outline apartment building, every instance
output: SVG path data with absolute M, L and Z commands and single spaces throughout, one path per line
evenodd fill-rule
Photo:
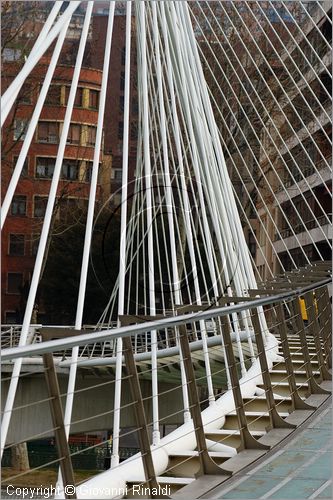
M 321 259 L 331 259 L 330 243 L 332 239 L 331 214 L 332 210 L 331 153 L 331 135 L 332 131 L 331 116 L 332 112 L 331 95 L 332 90 L 331 59 L 331 2 L 323 2 L 321 7 L 314 5 L 310 13 L 296 32 L 281 57 L 280 72 L 279 77 L 285 81 L 285 92 L 281 95 L 261 134 L 260 166 L 266 174 L 270 188 L 266 185 L 261 191 L 263 199 L 257 205 L 258 214 L 261 222 L 258 226 L 259 247 L 256 252 L 256 265 L 263 279 L 268 277 L 268 266 L 272 269 L 274 274 Z
M 38 246 L 40 233 L 55 165 L 74 68 L 67 66 L 58 66 L 43 108 L 6 221 L 2 234 L 2 321 L 6 323 L 20 322 L 24 311 L 26 292 L 30 281 Z M 102 74 L 100 70 L 83 68 L 81 72 L 68 134 L 54 214 L 54 221 L 58 226 L 85 217 L 88 200 L 97 125 L 98 106 Z M 4 195 L 24 140 L 28 124 L 38 97 L 41 85 L 48 66 L 44 64 L 38 66 L 26 82 L 18 99 L 18 104 L 8 117 L 4 130 L 2 154 L 2 187 Z M 98 187 L 97 197 L 101 200 L 106 191 L 110 192 L 110 182 L 101 174 Z M 5 62 L 4 72 L 7 81 L 14 77 L 16 64 Z M 111 158 L 101 152 L 101 172 L 108 170 L 110 178 Z
M 78 8 L 71 21 L 64 46 L 28 154 L 3 231 L 2 244 L 2 321 L 6 323 L 21 323 L 39 241 L 39 237 L 57 154 L 70 88 L 85 10 L 84 6 Z M 71 224 L 70 217 L 79 223 L 85 217 L 89 194 L 91 171 L 94 151 L 108 15 L 108 2 L 100 2 L 95 5 L 91 23 L 69 130 L 53 222 L 56 226 Z M 122 178 L 122 148 L 124 93 L 125 37 L 125 6 L 120 5 L 115 12 L 114 29 L 106 103 L 97 200 L 111 209 L 119 204 Z M 48 52 L 37 67 L 32 72 L 23 87 L 16 104 L 5 124 L 2 145 L 2 170 L 3 174 L 2 191 L 4 195 L 23 143 L 28 124 L 35 105 L 48 67 L 49 59 Z M 30 32 L 38 33 L 50 8 L 50 4 L 41 2 L 41 11 L 36 13 L 36 19 L 29 22 L 14 45 L 10 44 L 3 50 L 2 87 L 6 88 L 17 74 L 18 68 L 34 39 Z M 129 159 L 129 178 L 133 180 L 136 160 L 136 147 L 138 106 L 135 91 L 135 77 L 136 67 L 134 63 L 131 93 L 131 129 Z M 43 320 L 43 310 L 39 309 L 38 320 Z M 133 40 L 133 58 L 135 63 L 135 44 Z M 18 12 L 8 13 L 22 15 L 20 8 Z M 10 24 L 15 29 L 15 18 Z

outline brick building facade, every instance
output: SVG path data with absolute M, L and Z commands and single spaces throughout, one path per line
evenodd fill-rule
M 23 315 L 36 254 L 53 171 L 75 63 L 79 38 L 84 18 L 85 6 L 80 6 L 73 16 L 64 46 L 34 136 L 3 232 L 2 247 L 2 321 L 6 323 L 21 322 Z M 89 195 L 90 179 L 97 125 L 99 96 L 101 84 L 109 6 L 108 2 L 98 2 L 94 8 L 68 136 L 54 217 L 56 223 L 65 223 L 68 216 L 84 217 Z M 119 205 L 121 200 L 123 121 L 125 70 L 125 7 L 120 5 L 115 12 L 111 54 L 104 122 L 102 151 L 97 200 L 111 207 Z M 24 139 L 25 131 L 46 72 L 49 59 L 47 54 L 30 75 L 13 110 L 6 121 L 2 153 L 3 176 L 2 191 L 4 195 Z M 135 30 L 133 30 L 132 47 L 132 69 L 130 116 L 129 181 L 133 180 L 136 161 L 137 123 L 138 108 L 136 94 L 136 55 Z M 23 56 L 20 50 L 8 48 L 3 62 L 2 83 L 4 90 L 18 73 L 18 58 Z M 37 34 L 42 25 L 39 18 L 33 27 Z M 39 310 L 38 321 L 44 320 L 43 311 Z M 41 6 L 48 13 L 49 5 L 42 2 Z
M 20 322 L 23 316 L 29 283 L 31 278 L 52 177 L 74 68 L 66 66 L 58 66 L 37 125 L 21 177 L 17 186 L 2 234 L 2 321 L 6 323 Z M 61 175 L 53 217 L 56 222 L 66 224 L 68 217 L 84 217 L 88 200 L 97 124 L 97 112 L 102 74 L 99 69 L 82 68 L 68 135 Z M 11 113 L 5 123 L 3 145 L 3 176 L 2 187 L 4 195 L 24 139 L 27 126 L 39 93 L 40 86 L 48 66 L 42 63 L 31 75 L 24 86 L 18 105 Z M 105 166 L 109 176 L 100 175 L 97 198 L 101 199 L 110 193 L 110 156 L 101 154 L 102 172 Z M 6 63 L 4 71 L 8 82 L 13 78 L 17 69 L 16 64 Z

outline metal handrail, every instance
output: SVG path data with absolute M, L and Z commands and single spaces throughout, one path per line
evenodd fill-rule
M 4 349 L 2 353 L 2 361 L 7 361 L 27 356 L 38 355 L 60 349 L 67 349 L 76 346 L 80 346 L 97 342 L 109 341 L 118 337 L 123 338 L 128 337 L 134 334 L 143 333 L 168 327 L 177 326 L 184 324 L 239 312 L 245 310 L 267 305 L 273 303 L 280 303 L 286 300 L 302 295 L 307 292 L 326 285 L 331 282 L 331 277 L 312 284 L 289 291 L 250 301 L 244 298 L 245 302 L 230 306 L 216 307 L 209 306 L 201 312 L 172 316 L 157 320 L 104 331 L 100 331 L 88 334 L 83 334 L 79 336 L 73 336 L 57 340 L 46 341 L 40 344 L 22 346 Z

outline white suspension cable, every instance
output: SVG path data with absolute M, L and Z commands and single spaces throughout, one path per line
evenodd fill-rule
M 63 27 L 68 21 L 81 2 L 82 1 L 72 0 L 64 13 L 55 24 L 51 30 L 50 27 L 60 8 L 59 4 L 54 5 L 49 18 L 46 22 L 41 32 L 37 48 L 33 49 L 20 72 L 7 89 L 2 98 L 1 115 L 1 125 L 2 127 L 23 84 L 26 78 L 38 62 L 41 57 L 46 51 L 59 34 Z
M 130 89 L 131 36 L 132 1 L 128 1 L 126 5 L 126 23 L 125 66 L 124 112 L 123 141 L 122 171 L 121 210 L 120 244 L 119 261 L 119 275 L 118 308 L 118 325 L 120 327 L 119 316 L 124 314 L 125 284 L 125 278 L 126 262 L 125 258 L 126 252 L 126 238 L 128 191 L 128 163 L 129 127 Z M 122 339 L 118 338 L 117 342 L 116 371 L 115 375 L 116 379 L 114 399 L 113 440 L 112 445 L 111 468 L 116 467 L 119 463 L 120 416 L 122 371 L 122 362 L 123 350 Z M 113 6 L 113 14 L 114 12 L 114 4 Z
M 5 195 L 1 209 L 1 229 L 3 227 L 20 177 L 24 163 L 28 153 L 38 122 L 50 85 L 58 60 L 66 35 L 66 34 L 70 20 L 69 18 L 61 31 L 54 49 L 48 69 L 46 73 L 44 81 L 26 133 L 23 144 L 21 149 Z
M 25 345 L 27 340 L 31 317 L 33 309 L 45 252 L 47 245 L 53 212 L 61 171 L 68 133 L 74 102 L 78 82 L 89 28 L 90 18 L 88 8 L 87 10 L 83 27 L 71 86 L 61 135 L 52 179 L 46 209 L 44 221 L 42 229 L 33 273 L 23 321 L 19 345 Z M 4 449 L 17 387 L 22 364 L 22 357 L 15 361 L 5 407 L 5 414 L 2 422 L 1 443 L 1 454 Z
M 99 167 L 101 147 L 102 148 L 103 126 L 110 61 L 111 47 L 114 16 L 114 3 L 110 3 L 109 17 L 106 37 L 101 88 L 99 102 L 97 127 L 90 189 L 86 227 L 81 270 L 79 289 L 75 322 L 75 329 L 79 331 L 82 327 L 83 312 L 87 280 L 90 248 L 91 244 L 96 195 L 97 188 Z M 67 440 L 69 436 L 75 386 L 77 370 L 77 364 L 79 351 L 79 347 L 73 347 L 68 384 L 64 416 L 64 423 Z M 87 15 L 91 16 L 94 2 L 90 1 L 87 7 Z

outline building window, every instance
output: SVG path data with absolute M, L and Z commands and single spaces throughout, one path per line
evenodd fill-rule
M 67 144 L 75 144 L 79 145 L 80 144 L 81 130 L 81 125 L 77 124 L 70 124 L 68 134 L 67 140 Z
M 112 174 L 111 178 L 115 180 L 116 181 L 121 181 L 122 179 L 122 169 L 112 169 Z
M 22 53 L 20 49 L 9 48 L 5 48 L 3 51 L 2 56 L 4 61 L 15 61 L 20 59 Z
M 131 140 L 137 140 L 138 132 L 138 124 L 136 122 L 131 124 L 131 132 L 130 134 Z
M 24 140 L 26 135 L 27 125 L 28 127 L 28 121 L 25 119 L 15 119 L 14 124 L 14 140 Z
M 39 178 L 52 178 L 54 171 L 56 158 L 49 158 L 37 157 L 36 162 L 36 177 Z
M 96 141 L 96 127 L 92 126 L 88 126 L 87 131 L 87 145 L 90 146 L 94 146 Z
M 74 107 L 82 107 L 83 99 L 83 88 L 79 87 L 78 87 L 76 91 L 76 93 L 74 101 Z M 67 105 L 70 92 L 70 87 L 66 87 L 65 90 L 65 105 Z
M 31 104 L 32 100 L 32 86 L 28 84 L 24 84 L 22 87 L 18 96 L 18 102 L 21 104 Z
M 79 175 L 79 162 L 76 160 L 63 159 L 62 173 L 62 177 L 63 179 L 72 180 L 77 180 Z
M 23 274 L 21 273 L 16 273 L 12 272 L 14 273 L 8 273 L 7 276 L 7 292 L 11 294 L 20 294 L 23 280 Z
M 24 256 L 25 252 L 25 238 L 24 234 L 10 234 L 9 237 L 9 255 L 16 256 Z
M 87 200 L 80 199 L 76 198 L 65 198 L 60 201 L 59 207 L 60 211 L 60 217 L 63 223 L 68 223 L 75 220 L 76 224 L 80 219 L 86 212 L 87 208 Z
M 255 230 L 253 235 L 251 232 L 249 233 L 248 242 L 249 249 L 251 256 L 252 256 L 254 260 L 256 256 L 256 250 L 257 246 L 256 241 L 256 235 Z
M 103 14 L 101 15 L 105 14 L 104 15 L 108 14 L 109 10 L 106 8 L 98 8 L 97 10 L 97 14 Z
M 86 161 L 85 164 L 85 174 L 84 176 L 85 182 L 91 182 L 92 175 L 93 163 L 92 161 Z
M 263 216 L 262 218 L 261 216 L 261 226 L 259 232 L 259 241 L 260 247 L 261 247 L 265 246 L 267 242 L 267 238 L 265 229 L 267 228 L 267 216 Z
M 49 89 L 47 95 L 45 99 L 45 103 L 46 105 L 55 106 L 59 106 L 61 103 L 61 86 L 59 85 L 53 85 L 49 87 Z
M 59 139 L 59 123 L 57 122 L 52 122 L 42 121 L 44 122 L 39 122 L 38 127 L 38 133 L 37 137 L 39 142 L 52 143 L 58 143 Z
M 39 244 L 40 236 L 39 234 L 32 234 L 31 239 L 31 255 L 35 257 L 37 254 Z
M 132 102 L 132 112 L 134 115 L 138 115 L 138 99 L 137 97 L 133 97 Z
M 120 90 L 123 91 L 124 91 L 125 87 L 125 72 L 121 72 L 120 79 Z
M 18 319 L 17 316 L 18 316 L 16 311 L 6 311 L 5 314 L 5 323 L 8 325 L 12 324 L 16 324 L 18 323 Z
M 26 177 L 28 174 L 28 166 L 29 160 L 28 162 L 28 157 L 26 157 L 23 164 L 21 172 L 21 176 Z M 14 156 L 13 159 L 13 171 L 15 168 L 18 160 L 18 156 Z
M 98 107 L 99 96 L 99 92 L 96 90 L 90 90 L 89 93 L 89 107 L 93 109 L 97 109 Z
M 262 280 L 266 279 L 265 278 L 265 265 L 261 265 L 257 267 L 259 274 Z
M 323 24 L 320 29 L 328 43 L 331 44 L 332 38 L 332 29 L 331 22 L 327 19 Z
M 11 215 L 20 216 L 25 216 L 26 214 L 26 196 L 22 195 L 15 195 L 12 200 L 11 207 Z
M 45 215 L 47 202 L 47 197 L 37 196 L 35 196 L 34 199 L 34 217 L 42 217 Z
M 110 201 L 111 205 L 115 206 L 119 206 L 121 203 L 121 193 L 114 193 L 112 196 Z
M 124 65 L 125 65 L 126 59 L 126 47 L 123 47 L 121 51 L 121 64 Z
M 119 122 L 118 125 L 118 139 L 122 139 L 123 137 L 124 124 L 123 122 Z
M 119 108 L 120 112 L 124 111 L 124 96 L 120 96 L 119 99 Z

